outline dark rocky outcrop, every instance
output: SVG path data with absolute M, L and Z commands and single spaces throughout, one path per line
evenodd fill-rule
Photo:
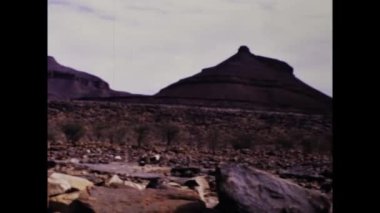
M 219 199 L 219 209 L 223 212 L 236 212 L 259 213 L 281 213 L 285 212 L 296 213 L 327 213 L 331 211 L 331 205 L 327 197 L 316 191 L 309 190 L 284 179 L 279 178 L 266 172 L 250 167 L 242 165 L 227 164 L 220 167 L 217 172 L 217 184 Z
M 236 54 L 214 67 L 204 69 L 199 73 L 195 75 L 181 80 L 161 90 L 155 97 L 159 98 L 174 99 L 190 99 L 201 102 L 206 100 L 210 101 L 221 102 L 226 101 L 236 103 L 249 104 L 255 108 L 264 110 L 299 111 L 319 113 L 331 113 L 332 99 L 328 96 L 318 91 L 307 85 L 295 77 L 293 73 L 293 68 L 286 63 L 278 60 L 252 54 L 246 46 L 241 46 Z
M 48 55 L 48 100 L 65 100 L 82 98 L 89 97 L 107 97 L 126 96 L 130 95 L 129 93 L 116 91 L 111 90 L 108 83 L 96 76 L 67 67 L 60 64 L 52 57 Z

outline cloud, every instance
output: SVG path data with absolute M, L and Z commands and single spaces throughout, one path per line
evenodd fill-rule
M 69 0 L 65 1 L 49 0 L 48 32 L 49 54 L 55 56 L 57 60 L 65 64 L 97 75 L 109 82 L 112 88 L 136 93 L 151 94 L 181 78 L 193 75 L 203 68 L 213 66 L 235 53 L 240 45 L 248 45 L 255 54 L 276 58 L 287 62 L 295 68 L 295 74 L 302 80 L 327 94 L 332 94 L 331 76 L 332 72 L 331 44 L 332 46 L 331 1 L 325 0 L 314 1 L 292 0 L 285 1 L 271 0 L 202 0 L 185 1 L 171 0 L 141 0 L 137 1 L 127 0 Z

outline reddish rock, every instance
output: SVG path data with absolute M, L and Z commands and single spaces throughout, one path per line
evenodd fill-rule
M 90 192 L 90 197 L 86 198 L 81 198 L 73 202 L 70 207 L 72 212 L 94 212 L 98 213 L 109 212 L 117 213 L 134 212 L 201 212 L 205 210 L 205 206 L 203 202 L 199 200 L 199 197 L 196 192 L 189 190 L 161 190 L 147 189 L 142 191 L 134 189 L 122 188 L 116 188 L 94 187 Z

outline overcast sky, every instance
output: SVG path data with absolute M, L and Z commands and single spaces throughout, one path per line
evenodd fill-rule
M 332 97 L 332 0 L 181 0 L 48 0 L 48 54 L 54 57 L 61 64 L 99 76 L 110 84 L 112 89 L 141 94 L 154 94 L 164 87 L 181 79 L 198 73 L 204 68 L 214 66 L 237 52 L 240 45 L 247 45 L 254 54 L 275 58 L 285 61 L 293 67 L 295 75 L 306 83 Z

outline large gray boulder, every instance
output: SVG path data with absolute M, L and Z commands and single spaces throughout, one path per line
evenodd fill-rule
M 245 165 L 227 164 L 218 168 L 216 178 L 220 205 L 217 207 L 223 212 L 268 213 L 326 213 L 331 212 L 331 204 L 325 195 L 319 192 L 306 189 L 296 184 L 284 179 L 282 179 L 271 174 Z

